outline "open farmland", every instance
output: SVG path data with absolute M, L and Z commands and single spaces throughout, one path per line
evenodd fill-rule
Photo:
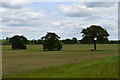
M 118 76 L 118 67 L 117 62 L 118 56 L 118 45 L 116 44 L 98 44 L 97 47 L 98 50 L 96 51 L 91 51 L 89 50 L 93 48 L 93 45 L 88 46 L 88 44 L 73 44 L 69 45 L 63 45 L 63 47 L 61 51 L 43 51 L 42 49 L 42 45 L 27 45 L 27 50 L 11 50 L 11 45 L 4 45 L 2 46 L 3 50 L 2 54 L 3 58 L 3 77 L 8 78 L 49 78 L 117 78 Z

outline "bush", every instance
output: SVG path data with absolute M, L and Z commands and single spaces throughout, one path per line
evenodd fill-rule
M 27 49 L 27 46 L 26 48 L 25 43 L 27 43 L 27 38 L 23 37 L 25 36 L 20 36 L 16 35 L 10 38 L 10 42 L 12 45 L 12 49 L 15 49 L 13 50 L 18 49 Z
M 62 45 L 60 41 L 59 40 L 60 36 L 59 38 L 58 35 L 54 33 L 47 33 L 47 35 L 43 37 L 42 36 L 43 44 L 43 49 L 46 50 L 50 51 L 55 50 L 61 50 L 62 49 Z
M 27 49 L 27 47 L 22 43 L 17 43 L 12 45 L 12 49 L 15 49 L 13 50 L 18 49 Z

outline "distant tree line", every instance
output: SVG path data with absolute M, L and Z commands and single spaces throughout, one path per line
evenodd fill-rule
M 68 39 L 68 38 L 63 40 L 59 40 L 64 44 L 92 44 L 92 42 L 89 42 L 82 39 L 80 40 L 76 40 L 78 39 L 74 37 L 75 39 L 74 41 L 72 37 L 72 39 Z M 97 44 L 120 44 L 120 40 L 109 40 L 107 41 L 98 41 Z M 38 40 L 32 39 L 34 40 L 28 40 L 27 44 L 43 44 L 43 40 L 39 39 Z M 9 37 L 8 37 L 4 40 L 0 40 L 2 41 L 2 45 L 11 45 L 11 43 L 9 41 Z
M 71 38 L 73 39 L 67 39 L 61 40 L 63 44 L 77 44 L 78 42 L 77 38 L 75 37 Z
M 43 44 L 43 41 L 40 39 L 37 40 L 33 39 L 34 40 L 28 40 L 28 43 L 26 44 Z
M 97 50 L 96 45 L 97 44 L 119 44 L 120 42 L 120 40 L 116 41 L 118 40 L 108 40 L 109 33 L 108 35 L 108 33 L 105 29 L 98 25 L 90 25 L 92 26 L 82 29 L 81 34 L 82 34 L 82 38 L 81 40 L 77 40 L 77 38 L 75 37 L 71 38 L 73 39 L 68 39 L 68 38 L 63 40 L 59 40 L 60 38 L 56 33 L 46 32 L 48 33 L 44 36 L 40 38 L 42 39 L 34 40 L 36 39 L 31 40 L 27 40 L 27 38 L 23 36 L 16 35 L 12 37 L 7 37 L 6 40 L 2 40 L 2 44 L 4 45 L 5 44 L 10 44 L 12 45 L 12 49 L 27 49 L 26 45 L 24 44 L 43 44 L 43 49 L 46 50 L 61 50 L 62 48 L 62 44 L 94 44 L 94 49 L 91 50 L 93 51 Z
M 120 40 L 110 40 L 108 41 L 103 42 L 105 41 L 102 42 L 101 40 L 99 43 L 99 41 L 95 43 L 100 44 L 120 44 Z M 91 44 L 93 43 L 82 41 L 84 40 L 79 40 L 79 43 L 82 44 Z

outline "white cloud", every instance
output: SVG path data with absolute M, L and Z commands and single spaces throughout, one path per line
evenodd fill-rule
M 11 9 L 6 7 L 2 8 L 1 13 L 2 11 L 2 19 L 3 25 L 2 23 L 3 29 L 3 36 L 5 37 L 12 36 L 16 34 L 19 34 L 24 35 L 29 39 L 37 39 L 45 35 L 47 31 L 48 32 L 54 32 L 58 34 L 62 39 L 76 37 L 79 39 L 81 38 L 81 34 L 80 33 L 82 29 L 88 27 L 92 24 L 96 24 L 100 25 L 109 31 L 112 39 L 116 38 L 118 36 L 114 36 L 117 34 L 117 20 L 116 12 L 117 14 L 116 8 L 118 6 L 107 5 L 110 7 L 103 6 L 105 7 L 99 7 L 95 6 L 93 7 L 87 6 L 88 4 L 87 5 L 83 3 L 75 3 L 71 5 L 60 5 L 60 6 L 56 12 L 59 12 L 59 8 L 61 11 L 61 13 L 50 12 L 45 9 L 43 10 L 35 10 L 28 8 L 20 7 L 22 8 L 16 9 Z M 18 5 L 23 5 L 21 4 L 20 4 Z
M 59 7 L 62 14 L 63 15 L 70 18 L 78 18 L 83 21 L 85 22 L 85 26 L 89 26 L 93 24 L 99 25 L 103 27 L 108 30 L 108 31 L 110 34 L 110 39 L 114 39 L 116 38 L 117 40 L 118 36 L 118 22 L 117 20 L 118 18 L 117 13 L 118 13 L 117 9 L 118 11 L 117 7 L 117 3 L 113 3 L 107 2 L 109 3 L 104 2 L 106 3 L 102 2 L 103 3 L 97 2 L 91 2 L 85 3 L 85 2 L 83 3 L 75 3 L 71 5 L 62 5 Z M 77 31 L 76 28 L 75 30 Z M 74 30 L 73 32 L 75 32 Z
M 106 2 L 101 4 L 101 2 L 99 7 L 96 5 L 95 4 L 98 4 L 98 1 L 97 3 L 93 2 L 90 3 L 90 1 L 88 5 L 88 3 L 89 2 L 85 3 L 76 3 L 72 5 L 67 6 L 69 5 L 62 5 L 59 7 L 62 14 L 69 17 L 94 17 L 92 18 L 101 17 L 106 17 L 108 14 L 108 16 L 115 13 L 112 12 L 117 10 L 117 7 L 115 10 L 116 5 L 112 6 L 114 5 L 111 5 L 109 8 L 108 5 L 104 6 L 106 4 L 108 4 Z M 90 6 L 92 7 L 89 6 L 92 5 L 93 3 L 94 5 L 94 7 Z M 110 3 L 112 4 L 114 3 Z M 101 6 L 103 7 L 100 7 Z
M 7 12 L 3 12 L 2 14 L 2 18 L 3 24 L 11 25 L 12 26 L 30 26 L 34 25 L 37 20 L 39 20 L 43 19 L 47 17 L 48 16 L 44 15 L 43 11 L 37 10 L 38 11 L 35 10 L 24 8 L 17 10 L 12 10 L 8 9 Z

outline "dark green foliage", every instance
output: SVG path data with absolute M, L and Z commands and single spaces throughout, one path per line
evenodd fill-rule
M 36 44 L 37 40 L 34 40 L 34 39 L 29 42 L 32 44 Z
M 28 44 L 42 44 L 43 41 L 40 39 L 37 40 L 33 39 L 34 40 L 29 40 Z
M 91 42 L 88 36 L 85 36 L 79 41 L 83 44 L 88 44 L 92 43 L 92 40 Z
M 94 43 L 94 50 L 96 50 L 96 43 L 99 42 L 107 42 L 108 41 L 108 37 L 109 35 L 107 31 L 103 28 L 101 26 L 95 25 L 90 25 L 92 26 L 85 28 L 87 29 L 83 29 L 81 33 L 83 33 L 82 37 L 83 35 L 83 38 L 84 39 L 80 40 L 88 43 Z
M 10 40 L 10 38 L 8 37 L 6 37 L 6 40 Z
M 66 40 L 62 40 L 62 43 L 67 44 L 74 44 L 73 40 L 69 39 L 64 39 Z
M 43 43 L 43 49 L 46 50 L 52 51 L 53 50 L 61 50 L 62 49 L 62 45 L 60 41 L 59 42 L 59 38 L 60 38 L 57 34 L 48 32 L 46 36 L 42 37 Z
M 37 40 L 33 39 L 34 40 L 29 40 L 29 44 L 37 44 Z
M 75 37 L 72 38 L 74 44 L 78 43 L 77 38 Z
M 12 45 L 12 49 L 25 49 L 28 48 L 24 45 L 29 41 L 26 40 L 28 39 L 23 36 L 16 35 L 12 37 L 11 36 L 10 40 L 9 40 Z
M 62 43 L 65 44 L 74 44 L 78 43 L 77 38 L 73 37 L 72 39 L 68 39 L 62 40 Z
M 120 44 L 120 40 L 111 40 L 110 39 L 109 44 Z
M 80 43 L 85 44 L 92 44 L 94 42 L 88 38 L 86 37 L 88 36 L 84 37 L 80 40 Z M 95 43 L 100 44 L 109 44 L 109 40 L 105 38 L 101 39 L 100 39 Z
M 40 39 L 38 39 L 37 42 L 37 44 L 42 44 L 42 40 Z
M 10 45 L 10 41 L 9 43 L 10 38 L 8 37 L 7 36 L 5 40 L 2 40 L 2 45 Z

